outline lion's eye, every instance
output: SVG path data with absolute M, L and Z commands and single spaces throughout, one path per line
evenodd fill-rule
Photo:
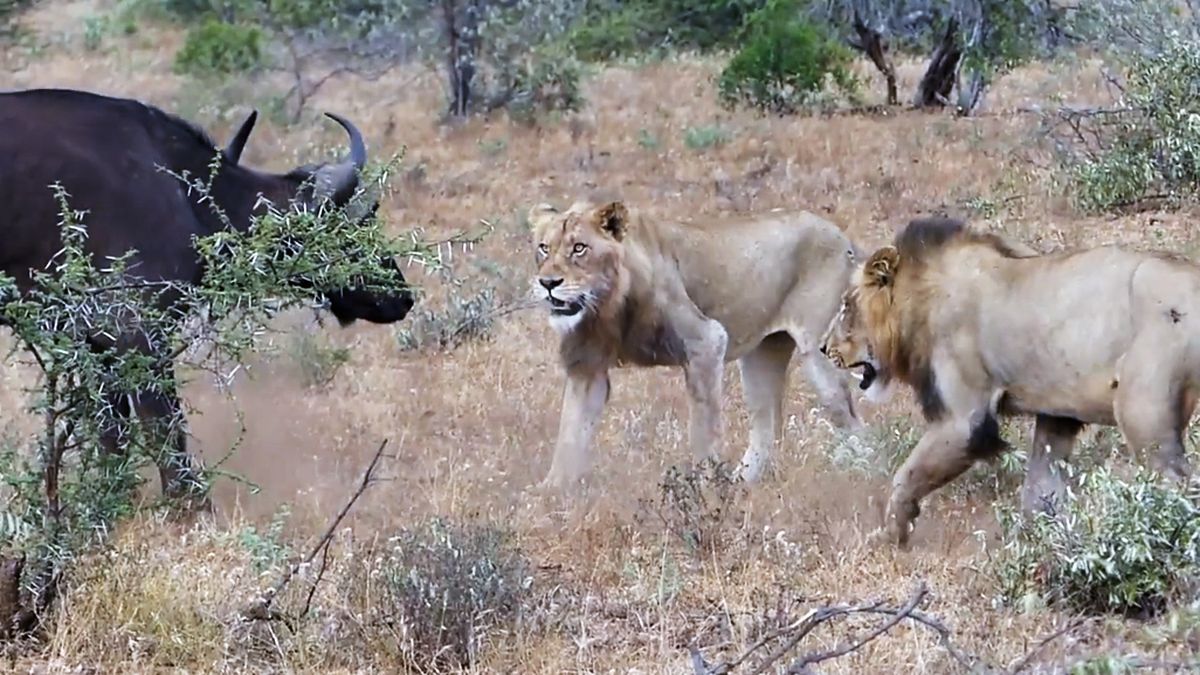
M 586 244 L 582 243 L 576 243 L 573 248 L 573 255 L 580 255 L 585 252 L 588 248 Z
M 548 246 L 544 243 L 538 245 L 537 250 L 540 255 L 544 256 L 548 254 Z

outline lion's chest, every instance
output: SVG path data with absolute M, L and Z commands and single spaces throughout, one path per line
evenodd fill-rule
M 651 366 L 681 366 L 687 363 L 687 352 L 683 341 L 677 332 L 666 322 L 657 321 L 646 323 L 641 323 L 629 326 L 622 336 L 621 344 L 618 353 L 618 365 Z

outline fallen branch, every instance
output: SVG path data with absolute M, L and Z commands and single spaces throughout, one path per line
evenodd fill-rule
M 1085 619 L 1068 623 L 1041 640 L 1025 655 L 1010 665 L 1007 672 L 1013 675 L 1020 673 L 1030 666 L 1034 657 L 1037 655 L 1048 645 L 1059 638 L 1087 624 L 1089 622 Z
M 334 533 L 353 506 L 366 490 L 374 481 L 374 473 L 384 455 L 384 451 L 388 443 L 388 439 L 384 439 L 375 453 L 363 475 L 358 487 L 335 517 L 314 546 L 304 558 L 291 564 L 278 581 L 240 613 L 244 620 L 277 620 L 285 618 L 271 607 L 275 599 L 293 579 L 299 570 L 312 564 L 318 555 L 328 548 Z M 309 604 L 315 589 L 315 584 L 308 598 Z M 318 582 L 324 571 L 323 564 Z
M 696 647 L 690 647 L 692 665 L 695 675 L 728 675 L 747 662 L 768 645 L 783 639 L 783 644 L 769 653 L 748 675 L 758 675 L 767 671 L 785 658 L 806 637 L 821 625 L 834 619 L 857 614 L 880 614 L 889 617 L 869 632 L 843 645 L 830 650 L 808 653 L 788 666 L 786 673 L 798 675 L 810 673 L 809 665 L 841 657 L 856 651 L 886 633 L 905 619 L 931 629 L 938 633 L 942 645 L 957 662 L 969 671 L 990 671 L 979 665 L 979 659 L 968 655 L 953 645 L 950 631 L 940 621 L 916 610 L 929 593 L 924 581 L 918 583 L 906 602 L 899 608 L 886 607 L 881 601 L 857 605 L 839 605 L 816 608 L 797 620 L 764 636 L 733 661 L 711 665 L 707 664 Z

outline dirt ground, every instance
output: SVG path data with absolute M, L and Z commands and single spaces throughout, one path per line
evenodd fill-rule
M 688 644 L 698 644 L 707 658 L 736 653 L 755 639 L 782 594 L 804 605 L 881 599 L 900 605 L 918 579 L 932 591 L 924 610 L 946 623 L 958 648 L 1005 668 L 1076 617 L 1037 607 L 1003 607 L 994 601 L 995 499 L 1012 500 L 1011 489 L 992 490 L 987 466 L 927 502 L 909 553 L 867 546 L 866 534 L 877 525 L 888 475 L 847 469 L 839 458 L 849 452 L 824 422 L 806 385 L 795 375 L 788 392 L 786 433 L 774 478 L 738 502 L 736 549 L 726 555 L 694 559 L 646 514 L 667 468 L 686 461 L 686 397 L 681 373 L 668 369 L 616 371 L 608 411 L 596 441 L 595 486 L 585 501 L 561 503 L 533 490 L 549 467 L 563 381 L 553 332 L 537 309 L 500 316 L 490 337 L 446 352 L 400 350 L 397 327 L 317 325 L 308 314 L 285 317 L 281 356 L 255 364 L 236 386 L 233 404 L 202 378 L 186 386 L 194 443 L 213 462 L 242 434 L 235 411 L 245 415 L 242 445 L 225 466 L 261 488 L 224 480 L 217 491 L 218 519 L 190 527 L 138 518 L 69 595 L 48 646 L 16 663 L 21 672 L 395 672 L 383 652 L 312 642 L 264 666 L 239 651 L 225 619 L 263 583 L 234 539 L 244 526 L 262 525 L 286 505 L 288 535 L 302 548 L 342 505 L 379 442 L 389 438 L 388 480 L 370 488 L 338 536 L 341 543 L 378 537 L 432 515 L 504 523 L 537 566 L 537 588 L 569 591 L 577 614 L 556 627 L 498 639 L 476 668 L 480 672 L 689 673 Z M 414 65 L 374 82 L 339 77 L 320 91 L 301 122 L 289 128 L 261 117 L 242 163 L 284 171 L 339 143 L 340 129 L 317 115 L 326 109 L 346 115 L 364 130 L 373 158 L 405 149 L 404 169 L 383 209 L 396 232 L 420 226 L 433 239 L 487 221 L 497 229 L 471 252 L 455 251 L 453 266 L 473 290 L 492 283 L 512 302 L 524 292 L 534 259 L 521 214 L 536 200 L 564 204 L 594 189 L 611 191 L 650 217 L 684 217 L 802 206 L 839 224 L 865 249 L 880 245 L 906 220 L 932 212 L 959 215 L 1047 250 L 1117 241 L 1194 252 L 1191 213 L 1144 212 L 1116 218 L 1083 217 L 1071 209 L 1032 143 L 1037 106 L 1104 101 L 1105 92 L 1091 63 L 1030 66 L 999 80 L 978 117 L 898 111 L 885 114 L 768 118 L 720 109 L 714 91 L 715 60 L 685 59 L 597 70 L 586 79 L 584 112 L 529 128 L 499 115 L 451 127 L 437 124 L 443 96 L 437 75 Z M 83 18 L 108 5 L 52 0 L 28 19 L 43 49 L 11 52 L 2 58 L 5 87 L 69 86 L 141 98 L 199 121 L 223 143 L 263 88 L 200 85 L 171 73 L 171 58 L 182 38 L 175 28 L 143 26 L 135 35 L 108 37 L 97 51 L 83 48 Z M 1104 618 L 1090 622 L 1047 645 L 1035 658 L 1042 673 L 1081 656 L 1132 651 L 1163 659 L 1192 649 L 1160 625 Z M 825 673 L 960 672 L 931 630 L 904 625 L 853 654 L 821 665 Z M 857 402 L 880 440 L 869 453 L 887 453 L 914 441 L 922 426 L 906 391 L 885 407 Z M 303 363 L 286 344 L 305 331 L 325 345 L 349 348 L 350 359 L 325 386 L 305 386 Z M 749 438 L 736 365 L 726 369 L 727 458 L 738 458 Z M 14 433 L 30 422 L 19 415 L 28 369 L 7 369 L 0 394 Z M 423 306 L 438 307 L 448 292 L 444 283 L 415 269 L 405 272 L 427 286 Z M 830 648 L 862 621 L 814 632 L 810 649 Z M 725 141 L 700 149 L 686 143 L 688 129 L 723 129 Z M 901 68 L 901 90 L 913 90 L 921 64 Z M 1030 424 L 1018 420 L 1006 432 L 1025 439 Z M 868 97 L 881 96 L 880 82 L 868 79 Z

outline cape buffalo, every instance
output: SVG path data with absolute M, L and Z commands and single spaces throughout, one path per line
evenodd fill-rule
M 22 293 L 30 288 L 30 269 L 43 269 L 61 248 L 59 207 L 49 186 L 57 182 L 68 192 L 71 209 L 87 211 L 82 221 L 88 231 L 87 249 L 96 262 L 137 249 L 131 268 L 145 280 L 199 282 L 204 270 L 190 238 L 210 234 L 225 226 L 208 205 L 200 203 L 183 182 L 161 169 L 205 179 L 218 150 L 211 138 L 196 125 L 142 102 L 75 90 L 39 89 L 0 93 L 0 271 L 16 279 Z M 340 163 L 302 166 L 282 174 L 262 172 L 237 164 L 257 116 L 252 112 L 224 150 L 210 194 L 235 228 L 247 229 L 263 197 L 283 209 L 293 200 L 310 207 L 327 198 L 338 208 L 346 204 L 358 185 L 358 172 L 365 164 L 368 152 L 358 128 L 343 118 L 327 112 L 349 135 L 349 160 Z M 403 320 L 415 301 L 407 288 L 399 295 L 379 295 L 357 287 L 327 291 L 330 310 L 343 326 L 359 319 L 382 324 Z M 158 465 L 165 495 L 187 495 L 194 469 L 182 430 L 174 429 L 166 442 L 172 456 Z M 135 412 L 144 419 L 174 418 L 181 406 L 173 385 L 166 392 L 144 391 L 114 398 L 120 416 Z M 406 283 L 394 260 L 382 261 L 398 283 Z M 117 450 L 120 442 L 111 434 L 104 442 L 109 451 Z M 173 384 L 173 373 L 162 373 Z

